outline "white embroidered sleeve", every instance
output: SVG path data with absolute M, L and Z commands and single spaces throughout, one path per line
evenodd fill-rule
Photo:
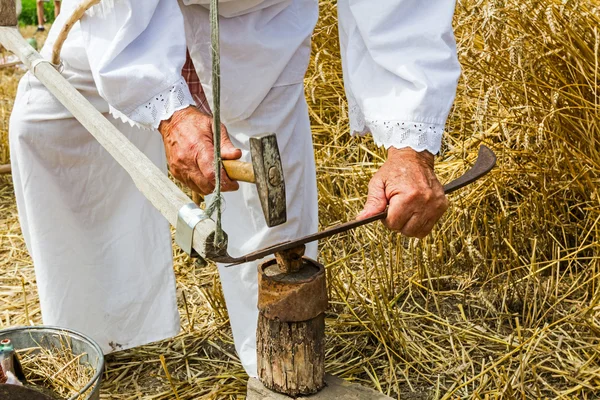
M 144 0 L 143 7 L 133 0 L 103 1 L 101 6 L 94 7 L 81 21 L 81 27 L 92 74 L 100 95 L 109 103 L 111 115 L 133 125 L 149 129 L 158 127 L 161 120 L 169 118 L 173 113 L 194 103 L 181 73 L 186 57 L 186 43 L 182 13 L 177 2 L 170 0 Z
M 195 104 L 189 89 L 183 78 L 181 78 L 167 89 L 154 96 L 131 112 L 128 116 L 124 114 L 111 106 L 110 109 L 110 114 L 114 117 L 128 123 L 132 126 L 136 126 L 142 129 L 158 129 L 160 122 L 170 118 L 175 112 Z
M 350 131 L 352 135 L 357 135 L 361 136 L 371 133 L 374 141 L 377 146 L 382 146 L 386 149 L 393 147 L 398 149 L 408 147 L 420 152 L 426 150 L 433 154 L 439 153 L 444 129 L 444 125 L 440 123 L 403 120 L 366 120 L 362 111 L 357 105 L 349 106 Z M 356 100 L 348 98 L 349 105 Z
M 387 147 L 410 147 L 418 151 L 427 150 L 434 154 L 439 152 L 445 123 L 454 99 L 460 71 L 452 25 L 455 0 L 387 0 L 374 7 L 371 0 L 338 0 L 338 11 L 340 39 L 345 88 L 348 100 L 351 134 L 362 134 L 371 133 L 376 144 Z

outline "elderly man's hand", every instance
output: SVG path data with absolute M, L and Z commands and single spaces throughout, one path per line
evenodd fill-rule
M 214 154 L 214 149 L 212 129 L 212 117 L 203 113 L 193 107 L 189 107 L 174 113 L 170 119 L 161 122 L 159 130 L 163 137 L 169 169 L 174 177 L 196 192 L 205 195 L 213 192 L 215 187 Z M 222 159 L 227 160 L 239 159 L 242 155 L 241 150 L 234 147 L 230 140 L 225 126 L 221 124 L 221 145 Z M 221 190 L 226 191 L 233 191 L 239 189 L 239 184 L 228 177 L 224 170 L 221 170 Z
M 442 186 L 439 182 L 434 172 L 434 156 L 428 152 L 417 152 L 409 148 L 397 149 L 392 147 L 388 151 L 388 159 L 372 178 L 369 184 L 368 196 L 364 209 L 356 219 L 363 219 L 384 211 L 389 204 L 387 219 L 383 222 L 388 228 L 408 236 L 422 238 L 430 233 L 434 225 L 448 208 L 448 203 Z

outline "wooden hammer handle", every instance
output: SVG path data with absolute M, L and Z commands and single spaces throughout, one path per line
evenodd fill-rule
M 244 162 L 235 160 L 223 160 L 223 165 L 225 170 L 230 179 L 234 180 L 252 183 L 256 183 L 253 167 L 251 163 Z
M 244 182 L 255 183 L 255 177 L 253 168 L 252 164 L 235 160 L 223 160 L 223 165 L 229 177 L 233 180 L 242 181 Z M 204 196 L 194 192 L 192 194 L 192 198 L 195 204 L 200 205 L 204 200 Z M 0 166 L 0 173 L 2 173 L 2 166 Z

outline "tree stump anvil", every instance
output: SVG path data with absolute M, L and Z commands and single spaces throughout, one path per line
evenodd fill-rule
M 293 263 L 293 269 L 289 270 L 290 264 L 273 259 L 259 265 L 258 278 L 259 293 L 258 300 L 259 316 L 257 338 L 258 376 L 264 386 L 277 392 L 292 396 L 314 394 L 325 386 L 325 357 L 324 340 L 325 328 L 324 313 L 328 305 L 327 292 L 324 267 L 315 261 L 303 257 L 299 263 Z
M 249 379 L 247 400 L 288 400 L 306 396 L 311 399 L 360 400 L 386 400 L 391 398 L 356 384 L 352 384 L 335 377 L 325 375 L 325 312 L 328 306 L 328 301 L 325 270 L 324 266 L 313 260 L 302 256 L 304 250 L 300 248 L 276 255 L 275 259 L 268 260 L 259 266 L 258 276 L 259 294 L 258 300 L 259 316 L 257 335 L 258 379 Z
M 16 27 L 18 23 L 16 11 L 16 2 L 13 0 L 0 0 L 0 26 L 12 27 Z

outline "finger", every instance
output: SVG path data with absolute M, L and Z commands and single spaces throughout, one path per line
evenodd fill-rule
M 406 198 L 400 195 L 396 195 L 391 198 L 389 204 L 387 217 L 384 221 L 384 225 L 389 229 L 397 232 L 401 231 L 406 224 L 412 217 L 414 213 L 414 210 L 410 201 Z
M 192 192 L 196 193 L 202 196 L 205 196 L 210 193 L 207 193 L 196 185 L 194 182 L 190 181 L 189 181 L 185 183 L 184 184 L 193 191 Z
M 404 236 L 413 237 L 417 238 L 422 239 L 429 234 L 432 230 L 435 224 L 436 220 L 432 220 L 423 215 L 417 214 L 413 214 L 411 218 L 405 224 L 400 231 Z
M 212 189 L 210 193 L 213 193 L 216 183 L 214 171 L 214 160 L 210 159 L 204 155 L 199 157 L 197 161 L 199 172 L 201 172 L 202 178 L 205 182 L 209 184 L 208 188 Z M 227 174 L 223 167 L 221 170 L 221 190 L 226 192 L 227 191 L 234 191 L 239 189 L 239 184 L 236 180 L 232 180 Z
M 179 181 L 194 192 L 204 195 L 210 193 L 204 183 L 204 179 L 200 173 L 200 176 L 196 176 L 193 174 L 188 173 L 190 172 L 183 173 L 180 171 L 174 172 L 176 171 L 171 171 L 171 174 Z
M 225 125 L 221 125 L 221 154 L 223 159 L 233 160 L 241 158 L 242 154 L 241 150 L 235 147 L 231 141 L 226 127 Z
M 221 190 L 225 192 L 230 191 L 235 191 L 239 189 L 239 184 L 236 180 L 231 180 L 224 169 L 222 169 L 221 172 Z
M 385 211 L 388 204 L 385 191 L 385 183 L 380 179 L 374 176 L 369 183 L 367 200 L 363 209 L 359 214 L 356 219 L 359 220 L 365 219 L 372 216 Z
M 415 213 L 411 218 L 404 226 L 401 231 L 403 235 L 412 237 L 423 238 L 431 233 L 435 225 L 444 214 L 448 207 L 448 202 L 444 196 L 437 204 L 433 204 L 424 209 L 422 213 Z
M 214 178 L 212 182 L 199 170 L 197 170 L 188 173 L 187 179 L 189 183 L 188 186 L 193 190 L 205 196 L 212 193 L 214 190 L 215 185 L 214 184 Z

